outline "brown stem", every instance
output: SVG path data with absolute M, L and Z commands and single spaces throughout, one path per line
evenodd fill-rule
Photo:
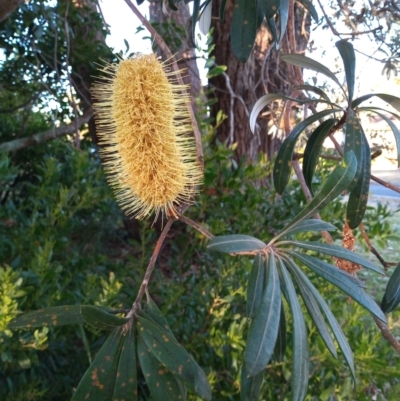
M 390 189 L 396 192 L 400 193 L 400 187 L 396 186 L 385 181 L 373 175 L 371 175 L 371 179 L 377 182 L 385 187 Z M 0 149 L 1 151 L 1 147 Z
M 161 233 L 154 250 L 147 268 L 141 285 L 138 294 L 134 303 L 133 303 L 131 311 L 128 313 L 127 317 L 131 317 L 134 313 L 140 306 L 141 301 L 144 295 L 148 291 L 148 286 L 154 267 L 162 246 L 167 235 L 173 223 L 177 219 L 173 218 L 169 218 L 167 222 Z
M 398 264 L 396 263 L 386 262 L 372 244 L 367 234 L 364 226 L 362 222 L 359 227 L 364 239 L 365 240 L 370 251 L 370 252 L 374 254 L 383 266 L 386 271 L 391 266 L 395 266 Z
M 177 80 L 181 86 L 185 86 L 184 82 L 181 75 L 181 71 L 174 56 L 167 45 L 163 39 L 158 33 L 144 17 L 131 1 L 132 0 L 125 0 L 126 3 L 137 17 L 150 33 L 168 58 L 172 62 L 172 66 L 173 70 L 177 73 Z M 204 168 L 204 159 L 202 145 L 201 134 L 190 102 L 187 102 L 187 108 L 189 112 L 191 123 L 193 128 L 196 145 L 197 159 L 202 169 Z
M 292 162 L 295 173 L 298 179 L 303 192 L 308 202 L 312 201 L 312 195 L 305 181 L 305 179 L 300 167 L 298 160 L 293 160 Z M 328 244 L 333 244 L 334 242 L 331 236 L 328 231 L 321 231 L 321 234 Z M 320 213 L 315 213 L 314 217 L 321 220 Z
M 188 225 L 192 227 L 208 238 L 211 239 L 215 236 L 214 235 L 206 229 L 199 224 L 193 221 L 185 216 L 181 215 L 180 217 L 179 215 L 179 220 L 180 220 Z
M 65 135 L 69 134 L 73 134 L 76 130 L 76 126 L 81 126 L 86 123 L 91 119 L 93 115 L 93 111 L 89 109 L 80 117 L 70 123 L 70 124 L 61 126 L 57 128 L 53 128 L 47 131 L 33 135 L 28 137 L 17 139 L 7 142 L 0 144 L 0 151 L 5 151 L 7 152 L 19 150 L 27 147 L 43 143 L 43 142 Z
M 373 318 L 376 324 L 380 330 L 384 339 L 386 339 L 395 350 L 400 354 L 400 344 L 391 332 L 387 325 L 378 318 L 377 317 L 373 315 Z

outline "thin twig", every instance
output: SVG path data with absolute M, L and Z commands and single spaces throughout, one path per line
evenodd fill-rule
M 378 318 L 376 316 L 372 315 L 374 320 L 376 324 L 380 330 L 384 339 L 386 339 L 395 350 L 400 354 L 400 344 L 395 337 L 391 332 L 388 326 Z
M 372 253 L 376 256 L 379 261 L 383 266 L 386 271 L 391 266 L 396 266 L 397 264 L 398 263 L 386 262 L 372 244 L 367 234 L 363 223 L 361 223 L 359 227 L 364 239 L 365 240 L 370 251 Z
M 181 71 L 175 58 L 167 45 L 163 39 L 158 33 L 144 17 L 132 2 L 131 0 L 124 0 L 129 7 L 154 38 L 157 43 L 166 55 L 168 59 L 172 61 L 172 66 L 173 70 L 177 73 L 177 79 L 180 85 L 186 86 L 184 82 L 181 75 Z M 189 112 L 191 123 L 193 128 L 196 145 L 197 159 L 201 167 L 204 168 L 204 159 L 202 145 L 201 134 L 190 102 L 187 102 L 187 107 Z
M 169 218 L 167 222 L 161 233 L 154 250 L 147 268 L 137 296 L 127 317 L 131 317 L 134 313 L 140 306 L 141 301 L 145 293 L 147 292 L 150 279 L 155 266 L 156 261 L 161 250 L 162 246 L 173 223 L 177 219 L 173 218 Z
M 206 229 L 199 224 L 193 221 L 185 216 L 181 215 L 180 217 L 179 215 L 179 220 L 180 220 L 188 225 L 192 227 L 208 238 L 211 239 L 215 236 L 214 235 Z
M 377 177 L 373 175 L 371 175 L 371 179 L 377 182 L 385 187 L 390 189 L 396 192 L 400 193 L 400 187 L 396 186 Z

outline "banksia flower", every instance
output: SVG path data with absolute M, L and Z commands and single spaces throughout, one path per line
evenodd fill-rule
M 96 84 L 93 92 L 96 100 L 94 107 L 97 115 L 97 124 L 103 158 L 110 185 L 115 189 L 117 199 L 126 213 L 140 219 L 155 211 L 157 216 L 160 211 L 168 216 L 177 215 L 177 205 L 190 202 L 196 192 L 196 188 L 202 181 L 202 170 L 196 160 L 196 152 L 194 138 L 188 135 L 192 130 L 186 103 L 190 100 L 185 91 L 188 87 L 176 84 L 176 72 L 171 72 L 166 64 L 161 62 L 153 55 L 140 55 L 104 67 L 103 71 L 106 75 L 106 82 Z

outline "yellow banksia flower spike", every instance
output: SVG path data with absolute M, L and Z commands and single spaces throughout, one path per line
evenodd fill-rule
M 126 213 L 140 219 L 154 212 L 158 215 L 161 212 L 169 216 L 177 214 L 177 206 L 191 201 L 202 181 L 202 170 L 196 159 L 196 150 L 194 137 L 188 134 L 192 131 L 187 105 L 190 96 L 186 94 L 187 86 L 177 85 L 175 72 L 170 71 L 168 65 L 159 61 L 153 53 L 149 55 L 138 55 L 130 59 L 122 60 L 117 64 L 108 64 L 102 69 L 106 76 L 104 81 L 96 84 L 93 90 L 101 150 L 109 182 L 116 192 L 117 200 Z

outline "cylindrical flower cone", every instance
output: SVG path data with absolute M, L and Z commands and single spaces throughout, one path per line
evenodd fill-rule
M 103 70 L 106 75 L 106 81 L 96 84 L 93 92 L 96 100 L 95 106 L 101 149 L 109 182 L 115 191 L 117 200 L 126 213 L 140 219 L 154 212 L 158 215 L 161 212 L 169 216 L 177 214 L 177 206 L 183 203 L 190 203 L 202 178 L 202 171 L 196 159 L 195 139 L 189 134 L 192 130 L 187 108 L 189 97 L 186 93 L 186 87 L 175 83 L 176 72 L 170 72 L 167 66 L 152 55 L 139 55 L 116 64 L 107 65 Z

